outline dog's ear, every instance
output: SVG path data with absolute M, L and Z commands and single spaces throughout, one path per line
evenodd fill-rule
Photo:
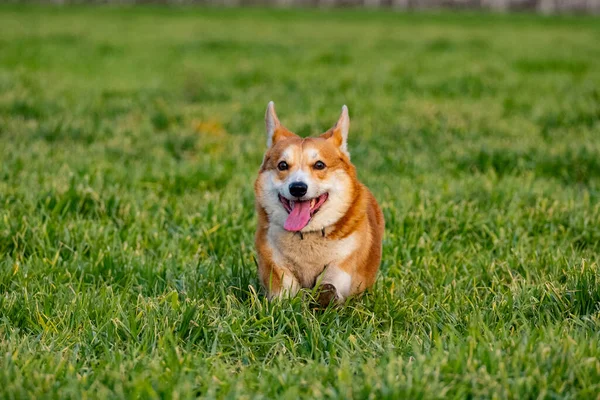
M 265 116 L 266 129 L 267 133 L 267 147 L 269 148 L 279 141 L 285 138 L 293 137 L 297 136 L 282 126 L 276 114 L 274 104 L 272 100 L 268 104 Z
M 345 154 L 349 157 L 351 157 L 347 149 L 347 139 L 349 130 L 350 122 L 349 116 L 348 109 L 346 105 L 344 105 L 340 116 L 337 122 L 333 127 L 323 134 L 322 133 L 321 137 L 332 141 Z

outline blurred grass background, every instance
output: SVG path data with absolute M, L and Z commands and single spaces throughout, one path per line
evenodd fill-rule
M 596 398 L 600 390 L 600 274 L 598 264 L 600 245 L 600 24 L 598 18 L 460 13 L 400 13 L 306 10 L 3 6 L 0 16 L 0 397 L 145 397 L 291 398 L 302 397 L 383 398 L 411 397 Z M 273 99 L 284 124 L 301 135 L 318 134 L 334 124 L 342 104 L 348 104 L 352 121 L 349 146 L 360 177 L 377 196 L 388 221 L 378 286 L 339 309 L 315 312 L 299 299 L 268 305 L 258 288 L 253 246 L 254 218 L 252 183 L 264 153 L 264 108 Z

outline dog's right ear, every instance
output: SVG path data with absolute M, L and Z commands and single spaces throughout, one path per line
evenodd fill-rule
M 297 136 L 282 126 L 276 114 L 274 105 L 273 101 L 268 103 L 266 112 L 265 119 L 267 134 L 267 147 L 269 148 L 279 141 L 285 138 L 293 137 Z

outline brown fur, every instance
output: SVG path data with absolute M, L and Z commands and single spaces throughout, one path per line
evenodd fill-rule
M 294 294 L 300 287 L 311 288 L 321 280 L 325 289 L 321 300 L 327 303 L 331 296 L 333 286 L 337 291 L 333 297 L 342 302 L 347 296 L 358 294 L 373 285 L 381 260 L 384 225 L 383 215 L 373 195 L 357 178 L 355 169 L 346 153 L 340 149 L 344 140 L 338 125 L 316 138 L 302 139 L 281 126 L 275 116 L 276 126 L 272 139 L 272 145 L 266 153 L 254 186 L 257 202 L 258 223 L 255 240 L 258 255 L 259 277 L 270 298 L 281 295 L 284 289 Z M 300 234 L 286 231 L 274 224 L 261 202 L 265 192 L 261 175 L 270 171 L 275 171 L 275 179 L 282 180 L 297 168 L 309 170 L 313 180 L 335 179 L 336 171 L 341 171 L 348 181 L 344 191 L 348 201 L 348 207 L 337 221 L 321 230 L 306 231 Z M 301 156 L 295 162 L 291 162 L 287 171 L 279 171 L 276 167 L 283 153 L 289 149 L 298 154 L 307 149 L 319 150 L 320 159 L 328 166 L 324 171 L 311 168 L 314 161 Z

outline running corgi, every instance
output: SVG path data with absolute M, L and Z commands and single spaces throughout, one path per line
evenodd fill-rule
M 374 283 L 382 255 L 382 239 L 384 231 L 384 218 L 376 200 L 369 190 L 357 179 L 355 167 L 351 164 L 347 144 L 349 125 L 348 108 L 343 106 L 341 115 L 335 126 L 316 138 L 301 138 L 281 125 L 275 113 L 274 102 L 269 102 L 266 113 L 267 149 L 254 186 L 258 223 L 255 240 L 258 257 L 258 271 L 260 280 L 270 298 L 293 296 L 302 288 L 312 288 L 319 284 L 318 301 L 324 307 L 332 301 L 342 303 L 348 297 L 362 292 Z

